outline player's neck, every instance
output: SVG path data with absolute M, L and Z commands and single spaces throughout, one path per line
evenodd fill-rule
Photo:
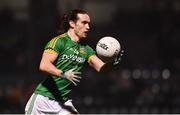
M 79 37 L 75 34 L 73 30 L 69 30 L 67 33 L 70 37 L 72 41 L 77 42 L 79 42 Z

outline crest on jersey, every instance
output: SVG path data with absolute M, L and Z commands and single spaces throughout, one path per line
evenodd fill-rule
M 80 53 L 85 54 L 86 54 L 85 48 L 80 48 Z

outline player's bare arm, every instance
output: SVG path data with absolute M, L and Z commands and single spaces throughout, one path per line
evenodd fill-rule
M 100 73 L 101 69 L 105 63 L 95 55 L 92 55 L 89 60 L 88 62 L 90 66 L 94 68 L 98 73 L 99 71 Z
M 58 55 L 58 54 L 54 52 L 52 53 L 50 53 L 45 50 L 43 53 L 39 68 L 40 71 L 50 74 L 56 76 L 61 76 L 62 72 L 61 70 L 56 68 L 53 64 L 53 62 L 57 59 Z
M 81 77 L 79 76 L 81 73 L 82 72 L 77 72 L 73 70 L 76 68 L 71 69 L 68 71 L 67 71 L 64 73 L 59 69 L 54 66 L 53 63 L 57 58 L 58 56 L 59 55 L 55 52 L 51 52 L 51 53 L 46 50 L 43 53 L 43 54 L 40 64 L 40 68 L 39 66 L 40 71 L 47 73 L 51 75 L 57 76 L 60 77 L 60 76 L 69 80 L 75 85 L 77 85 L 76 81 L 77 82 L 80 82 Z

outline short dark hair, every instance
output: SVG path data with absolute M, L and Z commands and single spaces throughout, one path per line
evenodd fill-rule
M 77 21 L 78 19 L 77 13 L 78 14 L 88 14 L 87 11 L 86 11 L 82 9 L 75 9 L 73 10 L 72 10 L 66 14 L 63 15 L 60 25 L 60 29 L 58 33 L 61 34 L 62 34 L 68 31 L 69 27 L 70 29 L 69 21 Z

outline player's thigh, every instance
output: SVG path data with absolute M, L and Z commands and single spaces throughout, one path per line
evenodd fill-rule
M 54 100 L 52 100 L 47 97 L 37 94 L 33 94 L 29 100 L 26 106 L 25 111 L 26 114 L 52 114 L 65 115 L 69 115 L 71 112 L 66 108 L 64 108 L 64 105 L 68 106 L 71 107 L 72 110 L 76 112 L 77 112 L 77 111 L 73 105 L 72 102 L 72 100 L 69 100 L 65 102 L 65 105 L 64 103 L 63 108 L 61 104 Z
M 37 94 L 33 94 L 29 100 L 26 106 L 25 111 L 26 114 L 57 114 L 63 109 L 55 100 L 51 100 L 47 97 Z

